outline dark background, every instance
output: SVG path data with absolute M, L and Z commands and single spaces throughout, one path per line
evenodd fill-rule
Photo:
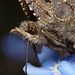
M 19 26 L 20 22 L 25 21 L 23 20 L 27 19 L 21 8 L 20 4 L 19 4 L 18 0 L 0 0 L 0 40 L 4 37 L 6 36 L 4 35 L 7 35 L 11 29 L 17 26 Z M 4 53 L 2 51 L 1 46 L 1 42 L 0 44 L 0 75 L 25 75 L 22 69 L 25 64 L 24 65 L 24 61 L 23 63 L 19 63 L 15 62 L 7 57 L 6 58 L 6 54 L 5 56 Z
M 9 33 L 10 30 L 16 26 L 18 26 L 21 21 L 25 19 L 26 19 L 26 17 L 22 10 L 20 5 L 18 1 L 19 0 L 0 0 L 0 37 L 8 33 Z

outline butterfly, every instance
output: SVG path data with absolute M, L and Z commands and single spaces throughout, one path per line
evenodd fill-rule
M 58 53 L 60 58 L 63 58 L 75 53 L 75 0 L 19 0 L 21 6 L 24 12 L 28 19 L 21 23 L 19 27 L 15 27 L 15 29 L 13 29 L 9 32 L 12 33 L 16 34 L 20 36 L 25 40 L 27 39 L 28 41 L 28 45 L 30 41 L 33 45 L 34 51 L 35 49 L 36 56 L 37 58 L 36 45 L 45 46 L 47 46 L 53 49 Z M 28 49 L 28 48 L 27 46 L 27 51 Z

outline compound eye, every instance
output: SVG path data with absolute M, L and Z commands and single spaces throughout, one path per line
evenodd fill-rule
M 32 24 L 28 25 L 28 33 L 32 34 L 33 35 L 37 35 L 38 33 L 38 29 L 37 24 L 36 26 L 33 22 Z

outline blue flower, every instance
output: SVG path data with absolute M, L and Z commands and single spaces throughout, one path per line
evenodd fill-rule
M 2 52 L 7 56 L 5 57 L 9 58 L 17 63 L 24 63 L 25 65 L 25 58 L 26 54 L 25 56 L 26 52 L 27 44 L 27 40 L 24 41 L 22 38 L 14 34 L 10 34 L 6 35 L 3 39 L 2 37 L 1 44 Z M 36 60 L 33 48 L 31 44 L 29 45 L 28 58 L 28 62 L 33 63 L 31 64 L 35 64 Z M 33 58 L 33 59 L 32 60 L 32 58 Z M 34 61 L 33 62 L 33 60 L 34 60 Z
M 32 65 L 29 63 L 27 65 L 27 71 L 28 75 L 75 75 L 75 54 L 72 55 L 68 57 L 63 59 L 59 59 L 59 57 L 55 51 L 49 48 L 44 46 L 42 49 L 42 51 L 39 55 L 38 53 L 38 57 L 40 61 L 40 63 L 41 63 L 43 67 L 36 67 Z M 23 70 L 25 73 L 25 67 L 24 65 Z
M 41 53 L 38 54 L 38 56 L 39 60 L 42 65 L 42 67 L 37 67 L 30 64 L 31 63 L 35 63 L 35 58 L 36 60 L 35 55 L 33 49 L 31 45 L 29 45 L 29 49 L 28 60 L 29 63 L 27 65 L 27 71 L 28 75 L 75 75 L 75 54 L 72 55 L 68 57 L 61 59 L 59 59 L 59 57 L 57 53 L 53 50 L 47 47 L 43 46 L 42 51 L 41 49 Z M 24 42 L 22 39 L 23 38 L 18 37 L 18 36 L 13 34 L 9 34 L 5 39 L 3 39 L 2 43 L 2 47 L 3 51 L 5 54 L 7 56 L 12 59 L 18 61 L 16 62 L 20 62 L 24 63 L 25 61 L 25 57 L 26 51 L 27 41 Z M 23 70 L 25 73 L 25 67 L 24 65 Z

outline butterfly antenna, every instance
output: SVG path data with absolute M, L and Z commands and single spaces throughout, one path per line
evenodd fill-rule
M 26 64 L 25 71 L 25 75 L 27 75 L 27 65 L 28 55 L 28 51 L 29 43 L 29 39 L 27 45 L 26 56 Z

